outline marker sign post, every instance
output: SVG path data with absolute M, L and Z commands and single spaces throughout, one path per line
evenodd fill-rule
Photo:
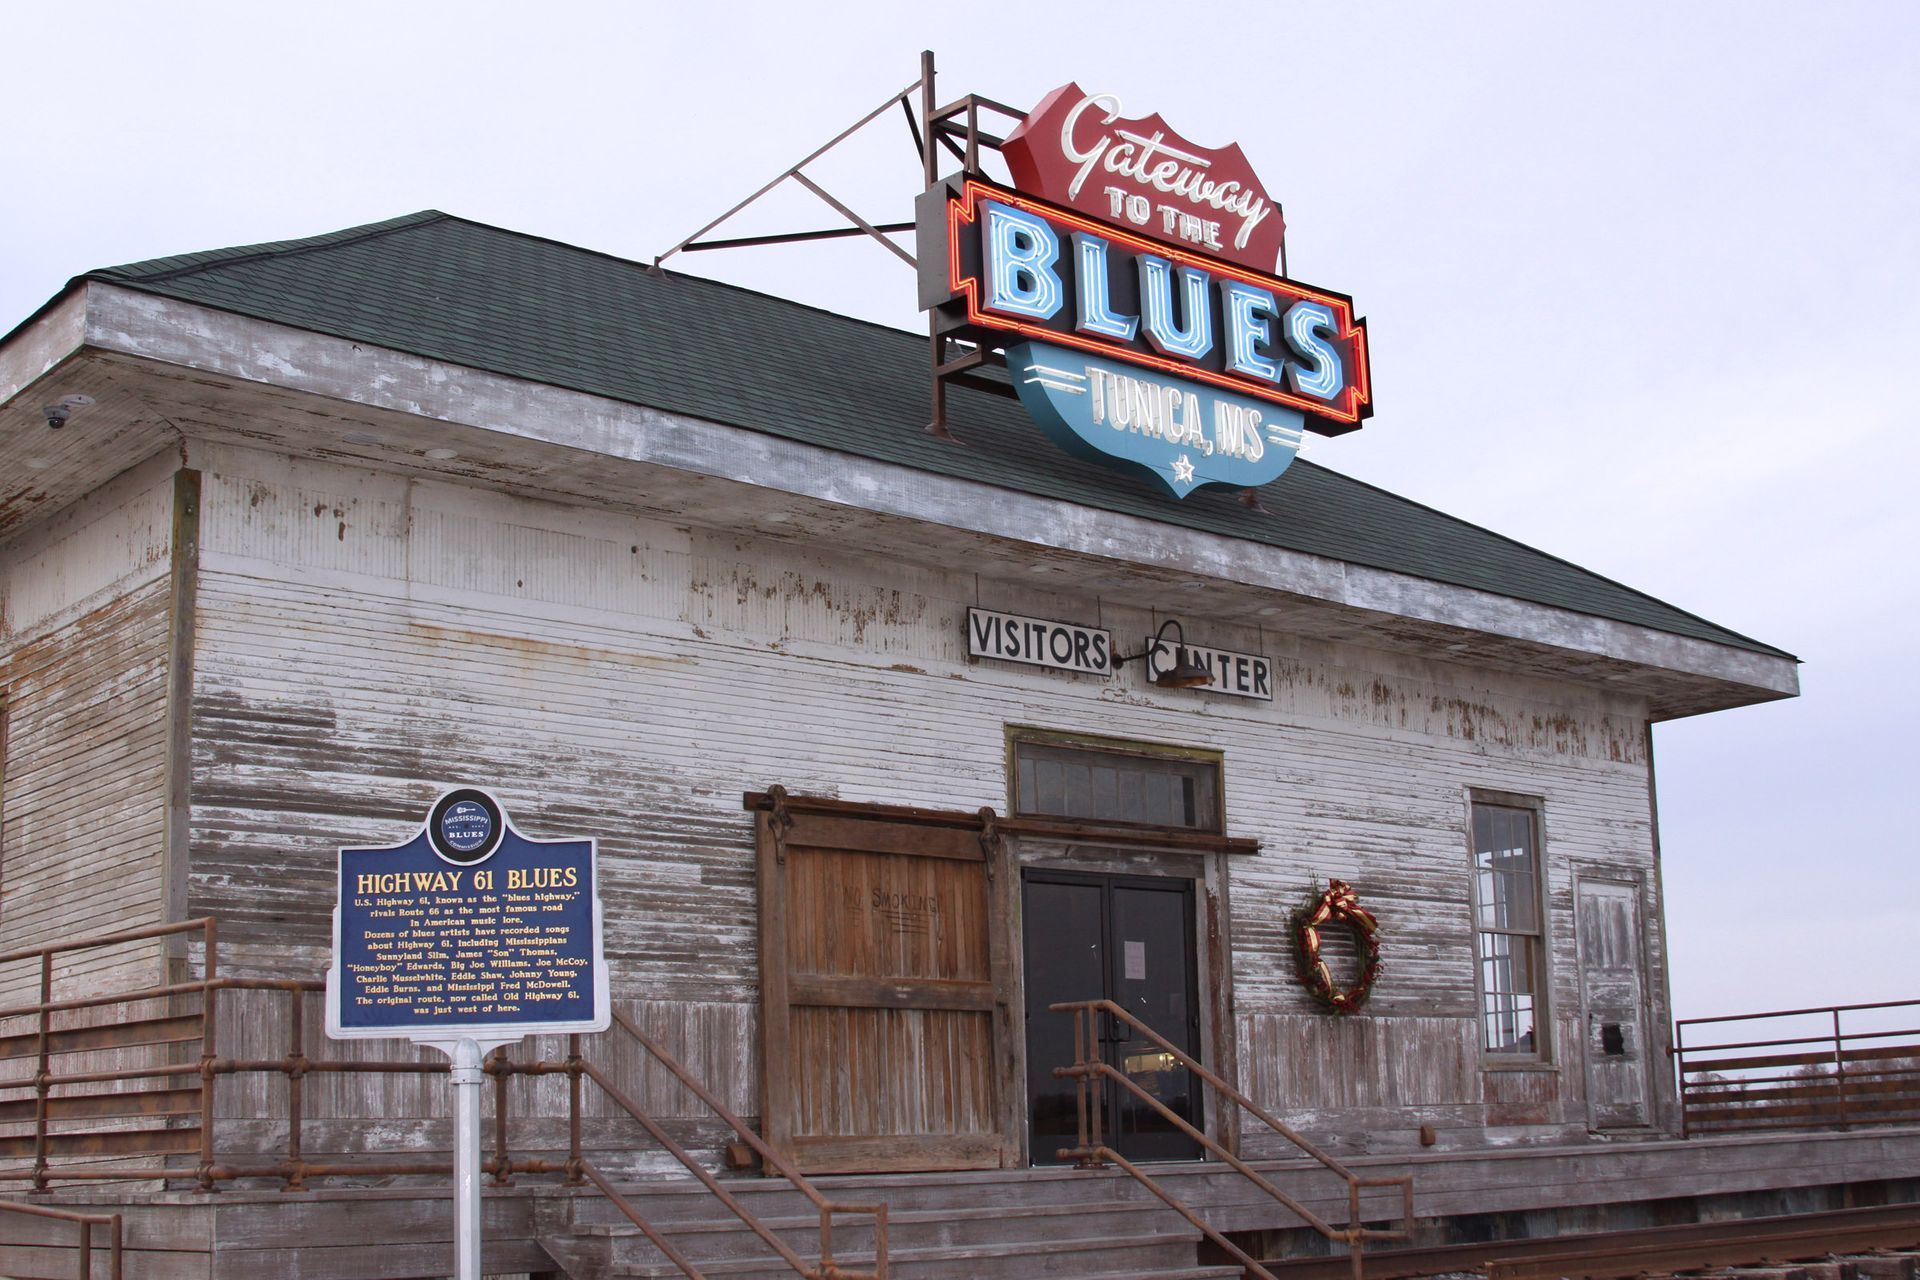
M 328 1035 L 335 1038 L 403 1038 L 441 1050 L 451 1058 L 455 1129 L 455 1233 L 457 1280 L 480 1280 L 480 1097 L 485 1053 L 530 1034 L 598 1033 L 609 1026 L 610 1010 L 593 839 L 531 840 L 515 832 L 498 800 L 483 790 L 462 787 L 442 794 L 419 832 L 399 846 L 340 849 L 332 960 L 326 980 Z

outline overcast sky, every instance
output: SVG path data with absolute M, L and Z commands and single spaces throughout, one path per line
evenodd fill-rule
M 938 51 L 943 99 L 974 91 L 1021 107 L 1072 78 L 1209 145 L 1237 140 L 1286 211 L 1293 273 L 1351 294 L 1369 319 L 1379 411 L 1362 433 L 1314 444 L 1313 459 L 1542 548 L 1801 656 L 1803 697 L 1656 729 L 1674 987 L 1681 1015 L 1920 996 L 1920 913 L 1910 744 L 1920 712 L 1911 672 L 1920 523 L 1913 500 L 1920 300 L 1920 6 L 1902 3 L 1298 4 L 661 5 L 336 3 L 324 5 L 98 3 L 0 8 L 9 72 L 0 93 L 0 154 L 14 178 L 0 209 L 0 331 L 13 326 L 80 270 L 164 254 L 307 235 L 430 207 L 624 256 L 650 259 L 915 78 L 921 48 Z M 876 245 L 683 256 L 677 266 L 903 326 L 916 324 L 911 274 Z M 918 165 L 896 114 L 813 173 L 875 221 L 909 218 Z M 831 225 L 826 208 L 797 191 L 728 229 L 744 233 Z

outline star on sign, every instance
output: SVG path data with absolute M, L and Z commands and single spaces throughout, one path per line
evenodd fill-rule
M 1194 480 L 1194 468 L 1187 455 L 1182 454 L 1173 461 L 1172 468 L 1176 481 L 1182 484 L 1192 484 Z

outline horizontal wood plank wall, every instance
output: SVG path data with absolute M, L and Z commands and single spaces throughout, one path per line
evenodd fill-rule
M 0 700 L 6 715 L 6 758 L 0 768 L 0 952 L 157 923 L 162 910 L 170 539 L 173 461 L 135 468 L 70 510 L 0 547 Z M 57 994 L 74 995 L 153 984 L 161 979 L 159 943 L 142 942 L 61 963 L 56 970 Z M 37 997 L 38 962 L 0 965 L 0 1006 Z
M 218 913 L 234 971 L 316 974 L 325 962 L 335 847 L 404 835 L 443 784 L 494 785 L 527 834 L 599 836 L 615 999 L 645 1013 L 743 1111 L 758 1107 L 752 1059 L 757 991 L 753 823 L 738 797 L 778 781 L 794 792 L 945 809 L 1006 808 L 1005 726 L 1020 724 L 1222 750 L 1228 832 L 1260 838 L 1262 853 L 1232 860 L 1234 1003 L 1241 1073 L 1256 1098 L 1319 1134 L 1359 1140 L 1359 1121 L 1379 1126 L 1376 1147 L 1410 1146 L 1422 1121 L 1462 1144 L 1567 1135 L 1584 1130 L 1571 902 L 1573 863 L 1651 871 L 1642 706 L 1591 689 L 1207 621 L 1203 594 L 1179 597 L 1189 640 L 1271 656 L 1276 700 L 1253 702 L 1147 688 L 1130 671 L 1114 682 L 965 660 L 962 620 L 968 604 L 1111 627 L 1129 649 L 1156 621 L 1067 582 L 1006 586 L 966 572 L 838 557 L 819 545 L 714 533 L 328 464 L 208 447 L 190 459 L 205 472 L 197 650 L 190 911 Z M 1489 1084 L 1477 1052 L 1463 801 L 1476 786 L 1544 800 L 1555 1045 L 1550 1066 L 1529 1085 Z M 1338 1021 L 1317 1010 L 1295 981 L 1287 912 L 1328 875 L 1352 881 L 1385 928 L 1387 970 L 1365 1017 Z M 337 1101 L 344 1114 L 419 1115 L 428 1100 L 367 1081 Z M 647 1105 L 684 1115 L 679 1089 L 623 1063 Z
M 0 703 L 6 718 L 0 777 L 0 952 L 80 939 L 161 921 L 167 744 L 167 687 L 170 589 L 168 556 L 174 462 L 137 468 L 55 519 L 17 535 L 0 552 Z M 146 941 L 58 957 L 53 974 L 55 999 L 152 986 L 164 977 L 160 942 Z M 169 1051 L 164 1045 L 69 1053 L 53 1059 L 57 1073 L 110 1071 L 155 1065 Z M 175 1011 L 158 1002 L 58 1012 L 52 1025 L 69 1030 L 168 1016 Z M 0 964 L 0 1008 L 38 999 L 41 962 L 36 958 Z M 30 1112 L 32 1092 L 24 1086 L 38 1066 L 29 1044 L 24 1055 L 0 1060 L 0 1104 Z M 55 1123 L 56 1134 L 146 1126 L 149 1122 L 87 1116 Z M 31 1121 L 0 1122 L 0 1140 L 28 1144 Z M 114 1092 L 111 1084 L 61 1085 L 56 1099 Z M 0 1019 L 0 1038 L 32 1032 L 34 1018 Z

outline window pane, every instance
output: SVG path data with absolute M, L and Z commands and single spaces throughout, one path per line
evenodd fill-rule
M 1533 933 L 1539 931 L 1537 883 L 1532 875 L 1491 870 L 1479 874 L 1476 887 L 1481 928 Z
M 1474 809 L 1475 849 L 1475 894 L 1480 928 L 1535 932 L 1539 931 L 1537 869 L 1533 833 L 1533 814 L 1527 810 L 1507 807 L 1477 805 Z
M 1180 829 L 1210 831 L 1218 829 L 1218 766 L 1215 762 L 1024 742 L 1016 744 L 1016 801 L 1018 813 L 1157 825 Z
M 1050 815 L 1058 815 L 1066 812 L 1063 782 L 1063 770 L 1059 761 L 1052 759 L 1040 759 L 1035 762 L 1034 776 L 1035 784 L 1031 802 L 1033 812 Z
M 1531 938 L 1484 933 L 1481 937 L 1484 1002 L 1484 1046 L 1488 1052 L 1529 1054 L 1535 1051 L 1536 967 L 1534 961 L 1536 942 Z
M 1171 779 L 1161 773 L 1144 773 L 1140 779 L 1144 794 L 1146 821 L 1159 825 L 1179 825 L 1174 820 Z
M 1474 889 L 1478 927 L 1484 929 L 1496 926 L 1500 896 L 1495 876 L 1489 869 L 1476 870 Z
M 1534 1004 L 1530 996 L 1488 995 L 1486 999 L 1484 1048 L 1490 1053 L 1532 1054 L 1535 1050 Z
M 1219 766 L 1213 763 L 1205 763 L 1189 770 L 1185 775 L 1191 779 L 1194 789 L 1194 801 L 1190 825 L 1197 830 L 1218 830 L 1220 806 L 1219 789 Z
M 1502 927 L 1531 933 L 1539 931 L 1538 910 L 1538 893 L 1535 877 L 1526 873 L 1517 873 L 1506 877 L 1507 892 L 1505 901 L 1506 921 Z
M 1085 762 L 1077 762 L 1066 765 L 1063 770 L 1065 793 L 1061 812 L 1069 814 L 1084 812 L 1091 806 L 1093 794 L 1093 771 Z

